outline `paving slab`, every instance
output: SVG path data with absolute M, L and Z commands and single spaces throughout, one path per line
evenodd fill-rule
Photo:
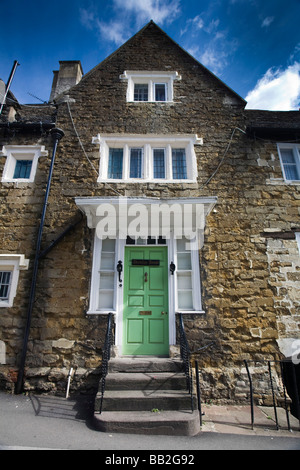
M 202 432 L 209 432 L 246 435 L 285 436 L 290 436 L 300 437 L 299 424 L 299 420 L 294 417 L 289 413 L 290 426 L 291 430 L 288 429 L 286 414 L 284 408 L 277 408 L 278 430 L 276 424 L 274 407 L 264 407 L 254 406 L 254 425 L 252 430 L 251 417 L 251 410 L 250 406 L 240 405 L 202 405 L 202 411 L 204 414 L 202 417 Z

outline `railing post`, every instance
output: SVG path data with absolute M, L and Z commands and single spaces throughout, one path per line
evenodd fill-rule
M 284 399 L 286 415 L 287 423 L 289 432 L 290 431 L 291 431 L 290 421 L 289 416 L 289 412 L 287 402 L 286 389 L 285 385 L 284 372 L 283 365 L 282 361 L 280 361 L 281 377 L 283 388 L 284 395 Z
M 105 389 L 106 379 L 107 374 L 108 370 L 108 363 L 110 359 L 110 352 L 112 336 L 112 320 L 113 314 L 110 312 L 108 315 L 107 327 L 104 346 L 102 355 L 101 376 L 101 395 L 100 408 L 99 412 L 101 415 L 102 411 L 103 401 Z
M 295 392 L 295 396 L 296 406 L 299 423 L 299 432 L 300 430 L 300 407 L 299 392 L 297 384 L 297 380 L 295 368 L 295 365 L 292 361 L 292 376 L 293 384 Z
M 250 389 L 250 397 L 251 415 L 251 425 L 252 431 L 254 428 L 254 414 L 253 395 L 253 388 L 251 375 L 249 370 L 247 361 L 245 359 L 244 361 L 245 365 L 249 381 Z
M 200 389 L 199 376 L 198 362 L 196 359 L 195 364 L 196 378 L 197 396 L 198 408 L 200 420 L 200 427 L 202 427 L 202 417 L 201 398 L 201 393 Z
M 184 327 L 183 321 L 182 314 L 179 314 L 179 319 L 180 341 L 180 349 L 181 359 L 183 360 L 185 371 L 187 388 L 190 394 L 191 398 L 191 406 L 192 412 L 194 408 L 193 403 L 193 397 L 192 374 L 192 369 L 190 365 L 190 352 L 185 332 Z
M 279 427 L 277 413 L 275 397 L 274 389 L 273 384 L 272 376 L 271 365 L 271 361 L 268 361 L 268 365 L 270 380 L 272 395 L 273 405 L 275 417 L 276 425 L 276 429 L 279 430 Z

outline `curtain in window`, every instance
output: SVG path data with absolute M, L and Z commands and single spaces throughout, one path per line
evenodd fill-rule
M 186 179 L 187 177 L 186 160 L 185 149 L 172 149 L 172 163 L 173 179 Z
M 132 148 L 130 151 L 130 178 L 141 178 L 142 176 L 142 149 L 140 148 Z
M 16 163 L 13 179 L 29 179 L 30 177 L 31 170 L 32 164 L 32 160 L 17 160 Z
M 7 300 L 9 295 L 9 291 L 11 276 L 11 272 L 9 271 L 0 271 L 0 299 L 3 300 Z
M 295 158 L 294 154 L 292 149 L 281 149 L 280 151 L 283 165 L 286 179 L 289 180 L 299 180 L 299 176 Z
M 148 101 L 148 84 L 135 84 L 134 87 L 134 101 Z
M 165 150 L 163 149 L 154 149 L 153 152 L 153 174 L 154 178 L 165 178 Z
M 109 157 L 108 174 L 108 178 L 115 179 L 122 179 L 123 171 L 123 149 L 121 148 L 116 148 L 112 149 L 112 147 L 109 151 Z
M 165 84 L 155 84 L 155 101 L 166 101 L 166 88 Z

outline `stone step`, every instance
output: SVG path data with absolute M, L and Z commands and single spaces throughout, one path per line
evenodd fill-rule
M 105 391 L 103 403 L 103 411 L 133 411 L 174 410 L 191 409 L 191 397 L 187 391 L 179 390 L 108 390 Z M 95 412 L 100 411 L 101 393 L 98 393 L 95 400 Z M 194 407 L 196 406 L 195 399 L 194 401 Z
M 130 373 L 126 372 L 112 372 L 107 375 L 106 380 L 106 390 L 158 390 L 158 389 L 163 390 L 186 390 L 186 378 L 183 372 L 175 373 L 177 372 L 134 372 Z
M 100 414 L 94 414 L 94 425 L 96 429 L 103 432 L 107 432 L 155 435 L 176 435 L 193 436 L 200 433 L 200 424 L 198 411 L 193 412 L 188 409 L 183 410 L 151 412 L 147 411 L 132 411 L 128 412 L 124 411 L 104 411 Z
M 108 372 L 127 372 L 125 373 L 134 372 L 178 372 L 183 371 L 183 362 L 179 359 L 174 359 L 158 357 L 151 357 L 153 356 L 145 357 L 138 357 L 136 356 L 127 358 L 128 357 L 116 358 L 110 359 L 108 366 Z

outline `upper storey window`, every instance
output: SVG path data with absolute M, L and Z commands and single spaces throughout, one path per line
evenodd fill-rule
M 128 81 L 127 92 L 126 98 L 128 102 L 173 102 L 173 84 L 174 80 L 181 80 L 181 76 L 176 72 L 164 72 L 156 71 L 158 72 L 140 71 L 125 71 L 120 77 L 120 78 Z
M 300 181 L 300 144 L 290 144 L 286 143 L 284 144 L 278 144 L 278 151 L 285 180 L 291 182 L 296 181 Z
M 40 156 L 44 156 L 48 154 L 44 146 L 12 146 L 8 145 L 3 147 L 0 155 L 6 156 L 6 161 L 2 177 L 2 182 L 19 182 L 32 183 L 34 180 L 36 172 L 38 160 Z
M 202 144 L 202 139 L 195 135 L 136 135 L 100 134 L 93 139 L 93 143 L 100 144 L 100 169 L 98 181 L 120 182 L 125 181 L 139 182 L 143 181 L 147 182 L 154 181 L 158 183 L 171 182 L 195 182 L 197 178 L 197 167 L 196 156 L 194 146 Z

